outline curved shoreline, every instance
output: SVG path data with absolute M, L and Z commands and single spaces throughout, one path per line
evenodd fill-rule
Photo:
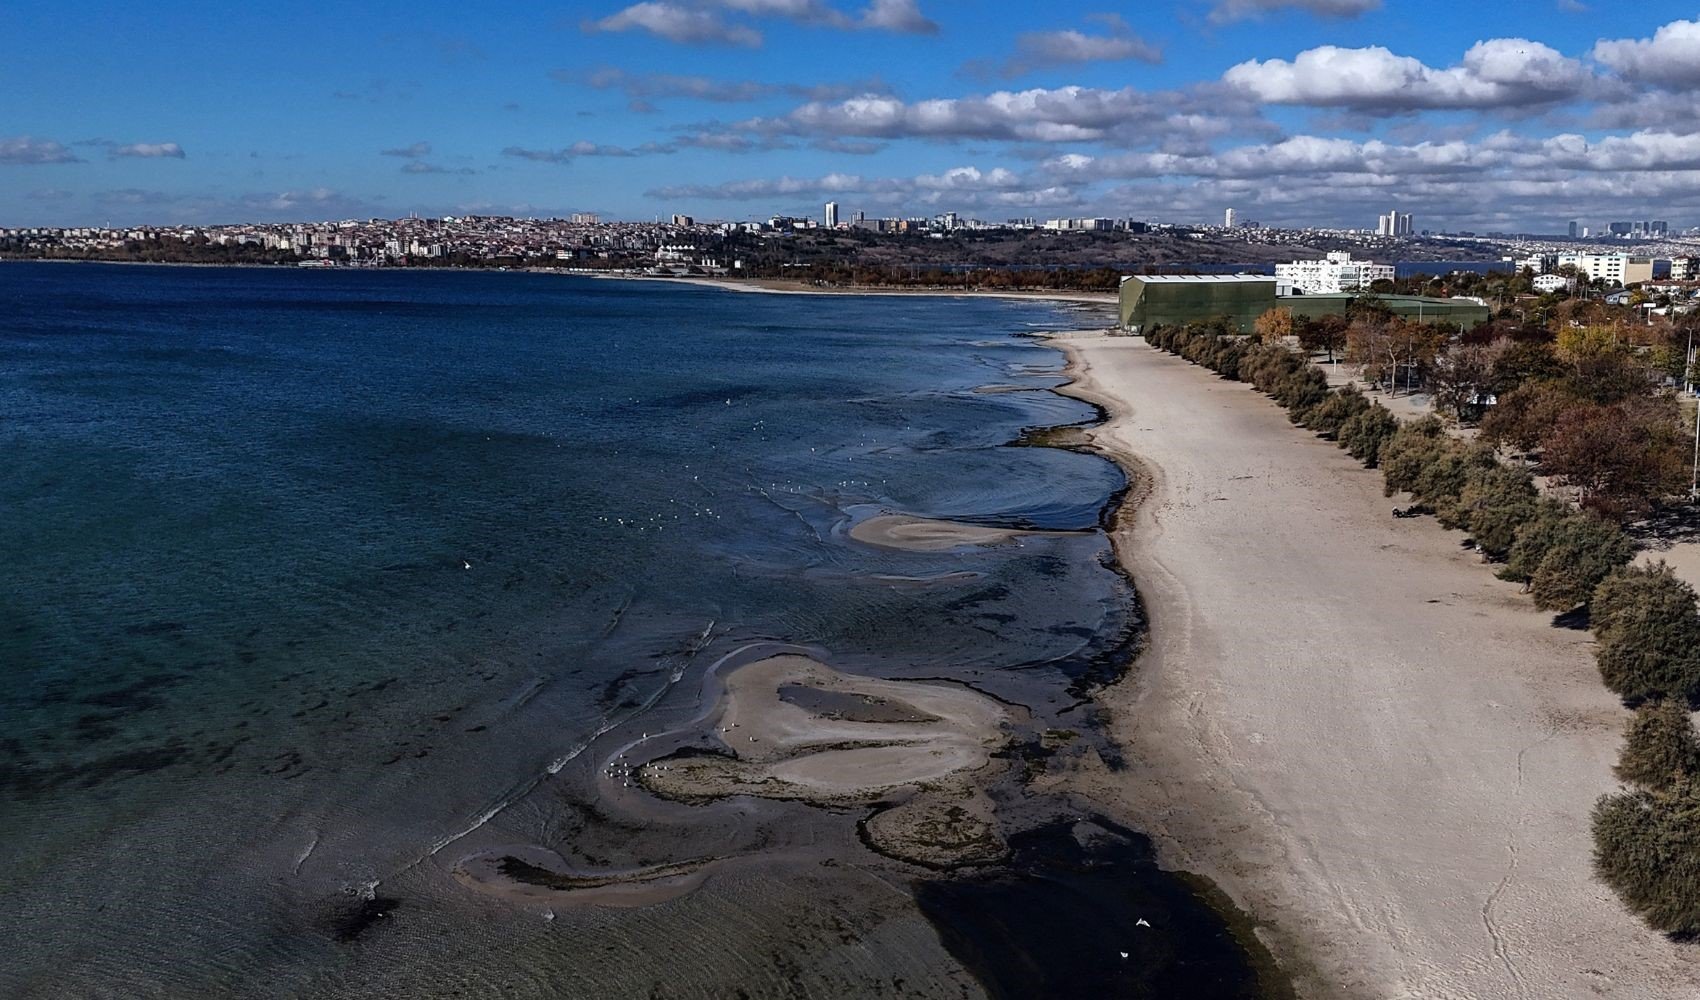
M 1483 571 L 1448 531 L 1389 520 L 1379 482 L 1327 444 L 1289 425 L 1278 408 L 1248 389 L 1153 351 L 1138 339 L 1061 334 L 1049 341 L 1068 355 L 1073 382 L 1057 391 L 1104 406 L 1110 419 L 1083 432 L 1085 444 L 1124 467 L 1134 485 L 1110 532 L 1118 561 L 1140 580 L 1148 616 L 1147 648 L 1126 680 L 1098 694 L 1111 715 L 1110 732 L 1134 765 L 1126 772 L 1084 766 L 1070 779 L 1080 792 L 1152 835 L 1164 866 L 1203 873 L 1244 911 L 1303 995 L 1321 997 L 1690 996 L 1700 959 L 1635 923 L 1591 877 L 1586 814 L 1608 779 L 1623 709 L 1598 691 L 1585 641 L 1552 625 Z

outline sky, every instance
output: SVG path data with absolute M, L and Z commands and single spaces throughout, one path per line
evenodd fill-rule
M 1466 4 L 1420 0 L 1142 0 L 1136 3 L 1034 3 L 1029 0 L 587 0 L 562 3 L 100 3 L 61 0 L 0 6 L 0 226 L 286 221 L 419 215 L 600 213 L 606 219 L 820 217 L 829 198 L 846 217 L 956 213 L 981 219 L 1111 216 L 1181 223 L 1220 222 L 1225 208 L 1267 225 L 1373 227 L 1378 212 L 1409 211 L 1419 229 L 1563 232 L 1565 222 L 1665 219 L 1674 227 L 1700 226 L 1700 4 L 1551 0 Z

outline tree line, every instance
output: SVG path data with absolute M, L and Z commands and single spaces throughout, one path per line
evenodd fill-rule
M 1442 525 L 1467 532 L 1501 579 L 1519 583 L 1542 610 L 1586 613 L 1596 638 L 1596 662 L 1602 680 L 1634 713 L 1615 771 L 1625 787 L 1598 800 L 1591 816 L 1595 871 L 1632 911 L 1657 930 L 1684 936 L 1700 935 L 1700 743 L 1690 713 L 1700 702 L 1700 610 L 1695 591 L 1664 565 L 1630 566 L 1638 547 L 1620 523 L 1663 497 L 1673 484 L 1668 477 L 1576 480 L 1587 470 L 1610 464 L 1604 452 L 1625 449 L 1626 442 L 1586 428 L 1610 420 L 1643 420 L 1675 428 L 1674 409 L 1651 407 L 1646 358 L 1588 329 L 1533 346 L 1517 340 L 1498 348 L 1486 367 L 1517 383 L 1505 396 L 1521 391 L 1562 394 L 1569 408 L 1549 410 L 1549 430 L 1534 437 L 1539 466 L 1525 454 L 1502 460 L 1501 447 L 1521 448 L 1530 441 L 1486 418 L 1475 441 L 1455 438 L 1437 415 L 1403 422 L 1353 385 L 1331 390 L 1323 372 L 1284 343 L 1295 330 L 1291 317 L 1264 316 L 1253 335 L 1240 335 L 1227 321 L 1148 330 L 1148 343 L 1229 378 L 1249 383 L 1285 408 L 1291 421 L 1329 440 L 1383 476 L 1385 495 L 1409 494 L 1413 513 L 1432 514 Z M 1557 463 L 1553 481 L 1579 487 L 1580 506 L 1542 494 L 1534 473 Z M 1642 453 L 1619 459 L 1629 466 L 1653 461 Z M 1630 452 L 1661 446 L 1633 441 Z M 1516 416 L 1518 428 L 1535 418 Z

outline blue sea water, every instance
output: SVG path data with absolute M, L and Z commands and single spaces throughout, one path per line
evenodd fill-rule
M 0 972 L 4 996 L 619 995 L 690 982 L 671 995 L 719 995 L 714 983 L 740 981 L 752 996 L 785 995 L 799 973 L 738 971 L 711 949 L 666 973 L 635 960 L 643 935 L 686 926 L 708 938 L 798 927 L 795 882 L 709 890 L 650 914 L 554 914 L 471 896 L 448 876 L 450 860 L 480 845 L 525 840 L 604 864 L 662 861 L 701 845 L 704 817 L 725 852 L 829 836 L 832 818 L 784 804 L 665 809 L 637 830 L 597 817 L 585 748 L 697 713 L 708 663 L 750 643 L 797 644 L 852 672 L 963 679 L 1043 714 L 1077 703 L 1080 679 L 1134 623 L 1130 587 L 1111 569 L 1098 520 L 1123 479 L 1109 462 L 1064 450 L 1008 446 L 1024 429 L 1086 420 L 1092 410 L 1055 394 L 1061 355 L 1021 334 L 1083 324 L 1056 305 L 978 300 L 744 295 L 704 288 L 520 274 L 172 268 L 1 263 L 0 269 L 0 692 L 0 928 L 14 945 Z M 1070 530 L 1009 552 L 921 554 L 875 550 L 847 540 L 845 525 L 880 510 Z M 941 953 L 918 919 L 869 925 L 895 942 L 877 963 L 926 993 L 946 991 Z M 375 893 L 396 897 L 388 926 L 346 934 L 347 901 Z M 857 914 L 861 890 L 837 875 L 823 883 Z M 893 584 L 967 569 L 970 576 L 945 588 Z M 821 982 L 856 982 L 856 974 L 811 962 Z

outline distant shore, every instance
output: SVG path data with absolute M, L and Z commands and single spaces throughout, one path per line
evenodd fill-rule
M 1586 633 L 1559 628 L 1431 521 L 1392 519 L 1377 475 L 1288 422 L 1280 409 L 1242 384 L 1226 382 L 1131 338 L 1076 333 L 1051 339 L 1068 354 L 1076 382 L 1064 391 L 1106 408 L 1110 420 L 1085 434 L 1091 445 L 1123 464 L 1136 484 L 1111 533 L 1116 552 L 1140 587 L 1149 622 L 1148 646 L 1128 678 L 1100 696 L 1130 766 L 1123 770 L 1087 767 L 1074 778 L 1078 792 L 1154 836 L 1164 866 L 1196 872 L 1216 882 L 1251 918 L 1303 995 L 1318 997 L 1689 997 L 1700 974 L 1700 955 L 1643 927 L 1592 877 L 1587 815 L 1596 797 L 1613 786 L 1611 767 L 1627 712 L 1597 683 Z
M 828 295 L 873 295 L 996 298 L 1037 301 L 1049 300 L 1098 304 L 1111 304 L 1117 302 L 1117 294 L 1110 292 L 1102 292 L 1032 289 L 990 291 L 971 288 L 898 287 L 880 286 L 823 286 L 800 281 L 769 279 L 690 277 L 620 274 L 616 273 L 591 275 L 575 273 L 574 276 L 684 284 L 757 294 Z

